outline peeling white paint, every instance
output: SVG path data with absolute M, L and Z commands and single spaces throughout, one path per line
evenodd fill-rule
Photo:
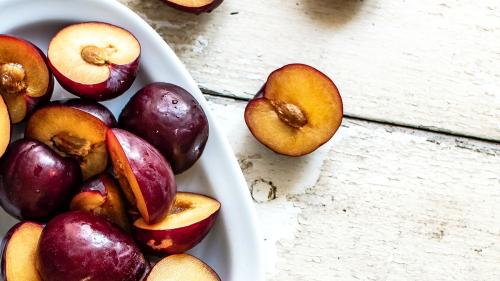
M 250 187 L 255 180 L 262 183 L 256 204 L 265 239 L 268 280 L 378 280 L 418 280 L 449 281 L 456 280 L 497 281 L 500 274 L 500 228 L 497 223 L 500 219 L 500 177 L 500 145 L 360 121 L 345 120 L 337 136 L 321 150 L 305 158 L 289 158 L 276 155 L 255 141 L 248 131 L 242 118 L 245 103 L 227 99 L 209 97 L 211 107 L 237 155 Z M 277 189 L 277 199 L 267 200 L 268 180 Z

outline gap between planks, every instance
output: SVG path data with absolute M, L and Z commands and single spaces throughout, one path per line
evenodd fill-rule
M 353 114 L 344 114 L 344 117 L 349 119 L 370 122 L 382 125 L 386 125 L 399 127 L 409 129 L 417 130 L 427 132 L 435 133 L 447 136 L 453 137 L 468 138 L 466 139 L 481 141 L 494 144 L 500 144 L 500 141 L 493 138 L 485 138 L 472 135 L 458 133 L 446 130 L 440 128 L 420 126 L 414 126 L 410 124 L 403 123 L 397 122 L 392 122 L 370 118 L 361 117 Z M 206 88 L 200 87 L 200 89 L 204 95 L 231 99 L 246 102 L 250 100 L 247 98 L 225 94 L 212 90 Z

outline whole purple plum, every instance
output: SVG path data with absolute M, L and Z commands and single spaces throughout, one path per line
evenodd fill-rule
M 130 100 L 123 110 L 119 118 L 119 126 L 141 137 L 156 147 L 171 164 L 174 173 L 179 174 L 191 167 L 201 155 L 208 139 L 209 131 L 209 126 L 207 118 L 201 106 L 191 94 L 179 86 L 167 83 L 152 83 L 139 90 Z
M 63 209 L 68 207 L 71 199 L 77 189 L 82 177 L 78 163 L 73 159 L 62 157 L 43 143 L 33 140 L 21 139 L 12 144 L 1 164 L 0 171 L 0 203 L 5 210 L 16 218 L 24 220 L 46 221 Z
M 79 281 L 83 280 L 102 281 L 138 281 L 142 279 L 149 269 L 149 265 L 139 248 L 127 234 L 106 219 L 84 211 L 76 211 L 62 214 L 51 220 L 44 229 L 40 238 L 38 248 L 38 271 L 44 281 Z

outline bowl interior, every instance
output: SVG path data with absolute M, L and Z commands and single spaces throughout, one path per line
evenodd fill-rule
M 204 240 L 190 252 L 203 260 L 210 265 L 216 270 L 223 280 L 229 280 L 231 268 L 231 254 L 228 236 L 228 229 L 225 222 L 225 212 L 223 208 L 218 221 L 214 228 Z M 168 82 L 179 84 L 178 73 L 170 71 L 167 67 L 161 68 L 153 68 L 153 61 L 159 59 L 152 53 L 148 54 L 148 44 L 142 44 L 141 65 L 137 78 L 131 88 L 123 95 L 113 100 L 104 102 L 105 105 L 118 117 L 122 109 L 131 96 L 138 90 L 146 84 L 157 81 Z M 46 53 L 50 39 L 63 27 L 73 22 L 67 21 L 52 21 L 41 21 L 16 27 L 2 32 L 21 37 L 30 41 L 36 45 Z M 209 161 L 209 155 L 204 154 L 200 160 L 190 169 L 184 173 L 176 177 L 179 190 L 197 192 L 218 198 L 219 197 L 215 189 L 216 184 L 208 175 L 203 163 Z M 16 221 L 2 210 L 0 213 L 0 233 L 3 237 L 8 230 Z M 56 82 L 53 98 L 53 100 L 75 97 L 63 89 Z M 24 129 L 22 124 L 14 128 L 13 140 L 21 138 Z M 214 140 L 210 139 L 206 150 L 210 150 L 209 146 Z

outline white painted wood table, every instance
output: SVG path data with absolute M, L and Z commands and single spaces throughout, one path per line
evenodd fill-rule
M 268 280 L 478 280 L 500 280 L 500 4 L 497 0 L 415 1 L 391 0 L 228 0 L 211 14 L 196 16 L 175 11 L 156 0 L 120 0 L 149 22 L 175 50 L 204 91 L 230 142 L 244 172 L 258 213 L 265 240 Z M 290 62 L 302 62 L 318 67 L 334 79 L 344 99 L 346 118 L 333 140 L 311 155 L 301 158 L 288 158 L 274 154 L 258 143 L 250 134 L 243 121 L 243 112 L 247 99 L 255 93 L 272 70 Z

